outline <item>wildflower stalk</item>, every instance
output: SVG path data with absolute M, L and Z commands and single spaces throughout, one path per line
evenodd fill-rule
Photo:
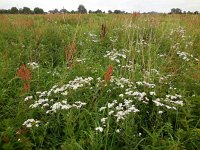
M 77 50 L 76 47 L 76 43 L 75 38 L 71 44 L 68 44 L 68 46 L 66 50 L 66 63 L 68 68 L 72 68 L 75 63 L 74 58 Z
M 22 79 L 23 83 L 23 87 L 25 93 L 26 92 L 30 91 L 30 84 L 31 76 L 31 72 L 27 69 L 25 64 L 22 64 L 20 68 L 19 68 L 17 72 L 17 76 Z
M 113 66 L 111 65 L 109 65 L 109 67 L 105 73 L 104 75 L 104 79 L 106 82 L 110 81 L 113 71 Z

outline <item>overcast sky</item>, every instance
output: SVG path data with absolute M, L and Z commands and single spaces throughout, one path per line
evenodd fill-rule
M 134 11 L 147 12 L 151 11 L 166 12 L 170 12 L 171 8 L 179 8 L 183 10 L 190 11 L 200 11 L 200 0 L 0 0 L 0 9 L 8 9 L 14 6 L 18 8 L 21 8 L 25 6 L 29 7 L 32 9 L 35 7 L 39 7 L 44 9 L 46 11 L 51 10 L 56 8 L 60 9 L 64 7 L 66 9 L 71 11 L 72 10 L 77 10 L 79 4 L 83 4 L 86 8 L 88 10 L 95 10 L 100 9 L 105 11 L 118 9 L 130 12 Z

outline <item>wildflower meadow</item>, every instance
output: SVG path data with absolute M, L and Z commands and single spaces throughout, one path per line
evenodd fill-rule
M 0 149 L 10 150 L 15 149 L 35 149 L 90 150 L 115 150 L 120 149 L 135 150 L 140 149 L 153 150 L 200 150 L 200 28 L 200 16 L 192 14 L 170 14 L 138 14 L 54 14 L 36 15 L 0 15 L 0 145 Z

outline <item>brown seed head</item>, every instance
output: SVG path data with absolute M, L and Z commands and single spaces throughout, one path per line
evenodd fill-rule
M 105 73 L 104 76 L 104 80 L 106 81 L 110 81 L 113 71 L 113 66 L 111 65 L 109 65 L 109 67 Z
M 31 80 L 31 72 L 27 69 L 25 64 L 22 64 L 18 70 L 17 72 L 17 76 L 21 78 L 22 80 L 27 81 Z

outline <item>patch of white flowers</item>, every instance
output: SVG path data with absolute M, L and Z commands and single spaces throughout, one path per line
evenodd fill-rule
M 82 101 L 77 101 L 73 104 L 69 105 L 71 104 L 68 104 L 66 100 L 61 101 L 63 102 L 58 102 L 54 103 L 50 108 L 52 109 L 46 111 L 47 114 L 51 112 L 57 112 L 59 110 L 68 110 L 72 108 L 79 109 L 83 106 L 84 106 L 88 103 L 80 102 Z
M 101 123 L 102 127 L 98 127 L 94 129 L 97 131 L 98 131 L 102 132 L 104 127 L 106 127 L 106 123 L 108 122 L 105 122 L 109 120 L 107 119 L 113 116 L 116 121 L 116 122 L 120 122 L 121 120 L 125 120 L 129 114 L 130 115 L 131 113 L 135 113 L 140 111 L 135 107 L 136 106 L 132 104 L 133 102 L 133 100 L 128 99 L 124 99 L 123 103 L 116 101 L 118 100 L 113 100 L 112 103 L 108 103 L 108 104 L 104 106 L 99 109 L 100 112 L 105 111 L 103 112 L 107 111 L 107 115 L 108 117 L 106 117 L 101 118 Z
M 90 32 L 88 33 L 84 33 L 89 35 L 87 36 L 89 36 L 91 41 L 95 43 L 98 43 L 99 41 L 98 36 L 96 34 Z
M 183 38 L 185 37 L 185 33 L 186 31 L 183 27 L 179 26 L 178 28 L 172 29 L 171 28 L 170 36 L 174 36 L 172 35 L 176 34 Z
M 118 63 L 122 63 L 121 62 L 122 59 L 126 59 L 127 58 L 126 53 L 129 51 L 126 49 L 119 50 L 113 49 L 112 51 L 107 51 L 105 56 L 104 54 L 105 59 L 106 58 L 108 58 L 112 61 L 114 61 Z
M 76 61 L 80 63 L 83 63 L 87 60 L 84 58 L 82 59 L 77 59 Z
M 101 127 L 96 127 L 95 129 L 96 131 L 103 132 L 103 128 Z
M 34 99 L 33 98 L 33 96 L 28 96 L 23 100 L 26 101 Z
M 46 114 L 53 113 L 55 113 L 60 110 L 79 109 L 80 109 L 87 104 L 87 103 L 79 101 L 76 101 L 72 103 L 68 103 L 66 97 L 68 94 L 69 93 L 76 90 L 90 85 L 93 79 L 92 77 L 82 78 L 84 77 L 77 77 L 73 80 L 68 82 L 69 83 L 62 86 L 54 85 L 50 90 L 41 92 L 36 92 L 36 99 L 33 99 L 33 96 L 28 96 L 23 100 L 26 101 L 35 101 L 28 107 L 33 109 L 38 108 L 40 108 L 44 110 Z M 22 125 L 26 125 L 28 127 L 32 127 L 32 125 L 38 126 L 39 121 L 34 121 L 34 119 L 30 119 L 23 123 L 25 124 Z M 63 97 L 63 101 L 62 99 Z
M 107 86 L 111 87 L 106 92 L 117 92 L 117 98 L 112 101 L 107 103 L 98 109 L 102 116 L 100 120 L 100 125 L 94 129 L 99 132 L 103 132 L 104 128 L 107 128 L 111 119 L 119 123 L 128 118 L 129 114 L 134 114 L 140 111 L 137 107 L 140 104 L 150 104 L 150 102 L 156 106 L 162 108 L 157 114 L 163 114 L 163 107 L 172 110 L 176 110 L 178 106 L 183 106 L 183 96 L 176 94 L 170 94 L 163 96 L 157 95 L 156 90 L 157 84 L 151 83 L 144 81 L 133 82 L 123 77 L 119 77 L 111 76 L 110 83 L 103 86 Z M 36 92 L 36 96 L 28 96 L 23 100 L 33 102 L 29 107 L 33 109 L 36 108 L 40 108 L 44 110 L 44 114 L 49 114 L 56 113 L 63 110 L 80 109 L 88 104 L 81 101 L 74 101 L 72 102 L 68 100 L 71 92 L 75 92 L 79 89 L 89 87 L 87 88 L 91 89 L 92 82 L 96 82 L 97 89 L 103 81 L 100 77 L 95 80 L 91 77 L 85 77 L 87 78 L 80 77 L 76 77 L 75 79 L 68 82 L 68 83 L 61 86 L 55 85 L 49 90 L 40 92 Z M 22 124 L 28 127 L 32 127 L 33 125 L 38 126 L 39 122 L 32 119 L 30 119 Z M 151 72 L 155 72 L 157 75 L 160 72 L 152 68 Z M 117 129 L 116 132 L 120 132 Z M 173 90 L 172 88 L 168 91 Z
M 118 41 L 118 37 L 111 37 L 109 38 L 111 42 L 116 43 Z
M 137 85 L 145 87 L 147 87 L 152 91 L 147 92 L 143 91 L 139 91 L 139 89 L 132 90 L 131 88 L 126 89 L 125 91 L 125 95 L 129 97 L 133 97 L 134 99 L 139 101 L 145 104 L 149 104 L 150 100 L 149 98 L 153 99 L 152 102 L 156 105 L 154 106 L 160 107 L 164 107 L 168 109 L 172 109 L 176 110 L 176 107 L 179 106 L 183 106 L 183 98 L 182 96 L 177 94 L 173 95 L 169 95 L 169 94 L 164 97 L 158 97 L 154 89 L 156 86 L 155 84 L 151 84 L 145 81 L 141 82 L 140 81 L 135 83 L 137 84 Z
M 182 60 L 187 61 L 194 60 L 199 61 L 196 57 L 195 59 L 193 55 L 186 52 L 177 51 L 177 54 Z
M 116 84 L 118 87 L 123 88 L 126 86 L 131 87 L 132 87 L 133 83 L 128 79 L 122 77 L 120 78 L 114 77 L 116 76 L 111 76 L 111 78 L 110 82 Z
M 39 68 L 39 64 L 35 62 L 31 62 L 26 65 L 30 66 L 33 70 Z
M 149 83 L 145 81 L 140 82 L 142 81 L 139 81 L 135 83 L 139 86 L 145 86 L 149 88 L 155 88 L 156 85 L 152 83 Z
M 40 122 L 40 121 L 33 119 L 29 119 L 25 121 L 22 125 L 28 127 L 26 128 L 30 128 L 34 126 L 38 127 Z
M 81 108 L 83 106 L 87 104 L 79 101 L 78 101 L 71 105 L 68 104 L 66 100 L 64 100 L 61 102 L 53 102 L 56 101 L 52 98 L 50 99 L 51 96 L 55 96 L 55 94 L 57 98 L 58 97 L 62 95 L 63 96 L 67 96 L 69 92 L 69 91 L 73 90 L 75 91 L 80 88 L 83 88 L 84 86 L 88 86 L 92 83 L 90 82 L 94 79 L 91 77 L 84 78 L 80 77 L 76 77 L 74 80 L 70 81 L 69 82 L 69 83 L 64 85 L 60 87 L 59 87 L 56 85 L 53 86 L 49 91 L 37 92 L 35 93 L 38 94 L 39 99 L 34 102 L 34 103 L 29 106 L 31 108 L 35 108 L 39 107 L 43 108 L 50 107 L 51 109 L 47 111 L 47 113 L 52 112 L 56 112 L 56 110 L 61 109 L 77 108 Z M 33 98 L 29 96 L 25 98 L 25 102 L 26 101 Z

